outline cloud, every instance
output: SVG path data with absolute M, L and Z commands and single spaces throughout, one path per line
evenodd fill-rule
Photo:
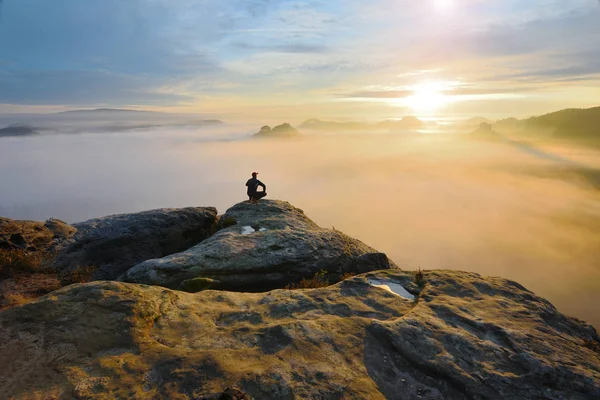
M 173 2 L 158 0 L 108 0 L 102 1 L 42 0 L 0 1 L 5 16 L 0 26 L 0 101 L 15 104 L 49 104 L 54 96 L 56 104 L 78 102 L 182 105 L 212 96 L 248 98 L 253 94 L 270 98 L 274 107 L 282 96 L 316 102 L 315 93 L 340 93 L 344 96 L 362 98 L 406 97 L 408 93 L 369 89 L 375 87 L 404 87 L 426 78 L 463 82 L 481 91 L 463 94 L 476 95 L 509 89 L 534 88 L 543 84 L 591 81 L 598 64 L 597 46 L 600 41 L 597 21 L 600 17 L 596 1 L 577 0 L 567 3 L 550 0 L 536 0 L 526 4 L 513 0 L 464 0 L 446 13 L 435 12 L 427 2 L 401 2 L 394 0 L 319 2 L 307 0 L 180 0 Z M 434 70 L 427 76 L 407 76 L 398 82 L 398 75 L 414 70 Z M 103 84 L 84 80 L 83 75 Z
M 254 44 L 243 42 L 236 42 L 232 44 L 232 46 L 241 50 L 268 52 L 287 53 L 298 53 L 302 54 L 307 53 L 316 53 L 321 54 L 329 52 L 331 50 L 326 46 L 317 44 L 297 43 L 293 43 L 277 45 Z
M 440 90 L 440 93 L 451 96 L 484 96 L 504 94 L 515 93 L 531 90 L 531 88 L 519 86 L 511 87 L 485 87 L 471 86 L 463 84 L 448 85 L 445 89 Z M 359 91 L 343 94 L 338 94 L 339 97 L 353 99 L 386 99 L 405 98 L 415 95 L 414 90 L 408 88 L 400 90 L 392 89 L 370 90 Z
M 0 71 L 0 103 L 15 104 L 49 105 L 56 104 L 80 104 L 95 105 L 99 104 L 122 105 L 156 105 L 192 101 L 193 97 L 180 94 L 162 93 L 155 88 L 165 82 L 161 78 L 158 82 L 149 77 L 121 74 L 105 71 Z

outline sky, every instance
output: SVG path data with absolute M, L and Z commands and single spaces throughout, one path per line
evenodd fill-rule
M 481 116 L 531 116 L 564 108 L 596 106 L 600 97 L 600 2 L 596 0 L 420 0 L 331 0 L 325 1 L 297 0 L 0 0 L 0 113 L 63 111 L 68 109 L 106 107 L 217 114 L 233 118 L 251 116 L 259 118 L 276 115 L 293 121 L 314 117 L 342 119 L 375 120 L 413 115 Z

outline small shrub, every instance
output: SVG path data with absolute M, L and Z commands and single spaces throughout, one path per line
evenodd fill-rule
M 38 272 L 45 267 L 47 267 L 52 259 L 52 257 L 49 253 L 43 252 L 30 252 L 19 249 L 12 249 L 8 250 L 0 250 L 0 278 L 4 278 L 13 277 L 25 273 L 31 273 Z
M 423 271 L 419 268 L 418 271 L 415 272 L 414 281 L 418 286 L 422 286 L 426 283 Z
M 350 272 L 346 272 L 340 277 L 340 281 L 342 281 L 353 277 L 356 276 L 356 273 Z
M 8 308 L 20 306 L 31 302 L 36 299 L 34 297 L 26 296 L 21 293 L 6 293 L 3 297 L 3 308 Z
M 180 285 L 181 290 L 190 293 L 195 293 L 212 288 L 216 287 L 219 283 L 219 281 L 208 278 L 200 277 L 182 281 Z
M 599 342 L 595 340 L 585 340 L 584 343 L 584 347 L 588 348 L 597 353 L 600 354 L 600 342 Z
M 329 285 L 329 281 L 325 277 L 327 270 L 321 270 L 314 275 L 311 279 L 304 278 L 299 282 L 295 284 L 286 285 L 286 289 L 294 290 L 296 289 L 319 288 L 325 287 Z
M 89 282 L 97 268 L 93 266 L 82 267 L 70 272 L 61 272 L 51 266 L 53 254 L 46 252 L 31 252 L 19 249 L 0 250 L 0 279 L 4 280 L 0 288 L 0 310 L 17 306 L 31 302 L 37 298 L 69 284 Z

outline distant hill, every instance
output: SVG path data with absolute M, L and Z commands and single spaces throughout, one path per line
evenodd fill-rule
M 321 130 L 361 130 L 370 129 L 371 125 L 365 123 L 355 122 L 342 122 L 324 121 L 317 119 L 309 119 L 298 126 L 302 129 Z
M 0 115 L 0 126 L 8 125 L 12 128 L 4 130 L 3 135 L 12 135 L 32 134 L 32 129 L 27 130 L 22 128 L 14 129 L 14 127 L 28 127 L 35 126 L 35 130 L 39 132 L 43 131 L 67 133 L 94 132 L 118 132 L 134 130 L 143 130 L 167 127 L 202 127 L 219 125 L 224 123 L 217 119 L 203 119 L 201 114 L 181 114 L 123 109 L 101 108 L 89 110 L 75 110 L 46 114 L 12 114 Z
M 487 123 L 492 124 L 495 122 L 491 120 L 480 116 L 470 118 L 466 120 L 459 123 L 461 125 L 473 127 L 478 127 L 483 123 Z
M 491 139 L 495 135 L 502 134 L 514 136 L 517 140 L 526 139 L 555 139 L 578 142 L 587 144 L 600 145 L 600 107 L 585 109 L 567 109 L 525 119 L 507 118 L 493 122 L 481 117 L 477 117 L 461 122 L 458 126 L 467 129 L 474 129 L 473 123 L 480 121 L 476 130 L 470 133 L 470 137 L 475 137 Z
M 379 128 L 392 130 L 396 130 L 398 129 L 402 130 L 413 129 L 418 129 L 424 127 L 425 123 L 416 117 L 412 116 L 407 116 L 399 120 L 389 120 L 383 121 L 375 125 Z
M 524 126 L 528 129 L 544 130 L 554 137 L 569 139 L 593 139 L 600 140 L 600 107 L 586 109 L 567 109 L 547 114 L 537 117 L 530 118 L 524 121 Z
M 255 134 L 254 137 L 263 138 L 275 138 L 292 137 L 296 137 L 301 135 L 299 131 L 293 127 L 289 123 L 285 123 L 272 128 L 267 125 L 263 126 L 260 131 Z
M 107 113 L 157 113 L 152 111 L 146 111 L 126 109 L 101 108 L 96 109 L 86 110 L 72 110 L 56 113 L 57 114 L 70 114 L 93 113 L 100 113 L 98 112 Z
M 469 134 L 469 138 L 478 140 L 493 141 L 507 141 L 504 137 L 494 130 L 492 124 L 485 122 L 481 122 L 479 128 L 475 130 Z
M 83 110 L 72 110 L 55 113 L 49 115 L 61 118 L 65 117 L 72 118 L 88 118 L 92 119 L 99 118 L 115 118 L 119 119 L 124 118 L 153 118 L 171 115 L 168 113 L 164 113 L 151 111 L 147 111 L 127 109 L 97 108 L 99 109 Z
M 39 134 L 35 128 L 31 126 L 23 124 L 13 124 L 0 129 L 0 137 L 5 137 L 26 136 L 33 136 Z
M 509 129 L 517 129 L 523 126 L 523 122 L 514 117 L 510 117 L 510 118 L 503 119 L 496 122 L 494 125 L 496 128 Z
M 349 131 L 360 130 L 364 131 L 373 130 L 406 130 L 422 128 L 425 124 L 424 122 L 413 116 L 407 116 L 398 120 L 388 120 L 382 121 L 376 124 L 371 124 L 359 122 L 347 122 L 325 121 L 318 119 L 309 119 L 302 123 L 299 127 L 303 129 L 336 131 L 334 130 L 345 131 Z

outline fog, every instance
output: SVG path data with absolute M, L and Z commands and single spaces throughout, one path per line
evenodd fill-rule
M 600 327 L 600 184 L 600 150 L 592 148 L 544 145 L 523 147 L 507 143 L 472 141 L 450 134 L 314 134 L 297 139 L 266 141 L 246 138 L 257 127 L 231 126 L 216 128 L 178 127 L 108 133 L 70 134 L 0 139 L 0 215 L 12 218 L 37 220 L 54 217 L 73 222 L 104 215 L 165 207 L 216 206 L 220 213 L 245 198 L 245 182 L 252 171 L 259 171 L 259 178 L 267 185 L 269 198 L 286 200 L 300 208 L 320 226 L 337 228 L 385 253 L 402 269 L 457 269 L 513 279 L 552 302 L 563 312 L 586 320 Z

